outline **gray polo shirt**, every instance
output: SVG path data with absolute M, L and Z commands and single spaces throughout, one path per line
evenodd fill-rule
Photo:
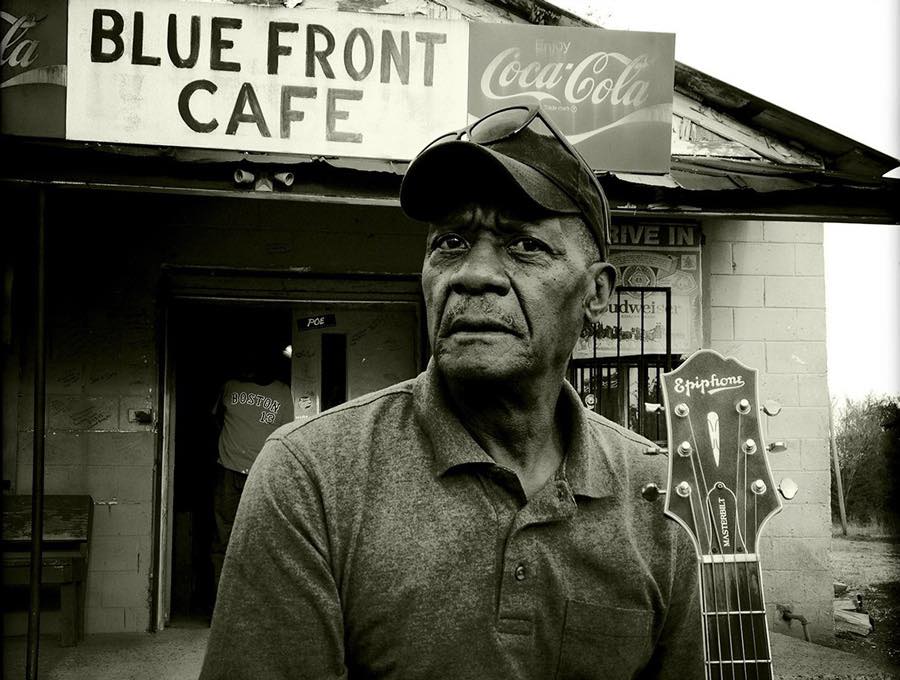
M 226 558 L 201 679 L 360 678 L 418 679 L 679 678 L 703 678 L 703 658 L 696 559 L 685 534 L 662 516 L 662 505 L 643 502 L 639 488 L 648 481 L 665 482 L 664 462 L 642 455 L 649 442 L 583 408 L 567 382 L 560 393 L 567 440 L 566 459 L 553 479 L 527 499 L 514 472 L 495 463 L 475 442 L 449 408 L 434 365 L 417 378 L 348 403 L 308 421 L 283 426 L 270 437 L 249 474 Z

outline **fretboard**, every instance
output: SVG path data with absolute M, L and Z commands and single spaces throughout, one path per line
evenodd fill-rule
M 772 680 L 773 676 L 759 561 L 750 555 L 716 555 L 703 557 L 700 564 L 703 622 L 706 640 L 706 677 L 710 680 Z

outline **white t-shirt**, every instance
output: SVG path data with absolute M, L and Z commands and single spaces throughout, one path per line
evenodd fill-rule
M 292 420 L 292 401 L 290 389 L 285 383 L 275 380 L 265 385 L 239 380 L 228 380 L 223 387 L 221 402 L 224 413 L 223 423 L 218 442 L 219 462 L 226 468 L 245 473 L 250 469 L 267 437 L 278 427 Z

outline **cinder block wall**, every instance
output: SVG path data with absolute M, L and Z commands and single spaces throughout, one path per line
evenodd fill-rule
M 162 264 L 331 272 L 416 273 L 420 268 L 425 239 L 421 229 L 404 218 L 399 209 L 235 199 L 216 199 L 89 192 L 57 192 L 48 198 L 47 273 L 48 354 L 45 490 L 46 494 L 90 494 L 95 502 L 86 601 L 86 633 L 145 631 L 149 626 L 156 426 L 128 422 L 129 409 L 157 410 L 157 300 Z M 27 494 L 31 492 L 33 437 L 33 319 L 24 311 L 18 327 L 18 397 L 16 450 L 3 452 L 16 460 L 13 493 Z M 7 634 L 25 633 L 25 616 L 20 612 L 5 618 Z M 42 617 L 42 632 L 55 632 L 57 616 L 51 612 Z M 22 287 L 21 310 L 34 309 L 27 285 Z M 26 283 L 33 276 L 24 257 L 17 276 Z M 91 216 L 72 225 L 70 215 Z
M 770 455 L 775 481 L 789 476 L 801 487 L 795 498 L 764 529 L 760 552 L 764 570 L 764 584 L 771 628 L 800 637 L 803 631 L 799 623 L 786 624 L 776 616 L 776 605 L 790 605 L 795 613 L 805 615 L 814 639 L 832 636 L 832 597 L 829 447 L 829 395 L 827 381 L 823 231 L 822 223 L 720 220 L 703 222 L 705 238 L 704 263 L 708 275 L 709 347 L 758 369 L 760 400 L 776 399 L 784 406 L 780 416 L 764 419 L 766 441 L 784 440 L 788 445 L 788 452 Z
M 65 213 L 84 210 L 79 202 L 56 201 L 49 207 L 47 301 L 48 330 L 46 400 L 45 487 L 46 494 L 90 494 L 95 502 L 88 570 L 85 618 L 86 633 L 137 631 L 147 630 L 149 623 L 149 578 L 152 568 L 153 470 L 156 440 L 153 426 L 129 421 L 128 410 L 156 410 L 156 346 L 153 249 L 124 241 L 121 224 L 108 228 L 96 224 L 67 230 Z M 31 493 L 33 438 L 33 357 L 26 356 L 21 373 L 15 494 Z M 56 617 L 50 614 L 42 626 L 42 632 L 54 631 Z M 19 628 L 14 620 L 9 633 Z

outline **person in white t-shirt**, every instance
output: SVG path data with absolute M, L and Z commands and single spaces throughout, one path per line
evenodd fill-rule
M 293 418 L 292 399 L 289 386 L 278 378 L 277 354 L 273 352 L 271 356 L 260 354 L 250 361 L 251 365 L 236 378 L 227 380 L 223 386 L 213 411 L 219 426 L 218 455 L 213 501 L 215 528 L 211 549 L 214 583 L 217 590 L 226 551 L 238 506 L 248 473 L 267 437 L 281 425 L 291 422 Z

